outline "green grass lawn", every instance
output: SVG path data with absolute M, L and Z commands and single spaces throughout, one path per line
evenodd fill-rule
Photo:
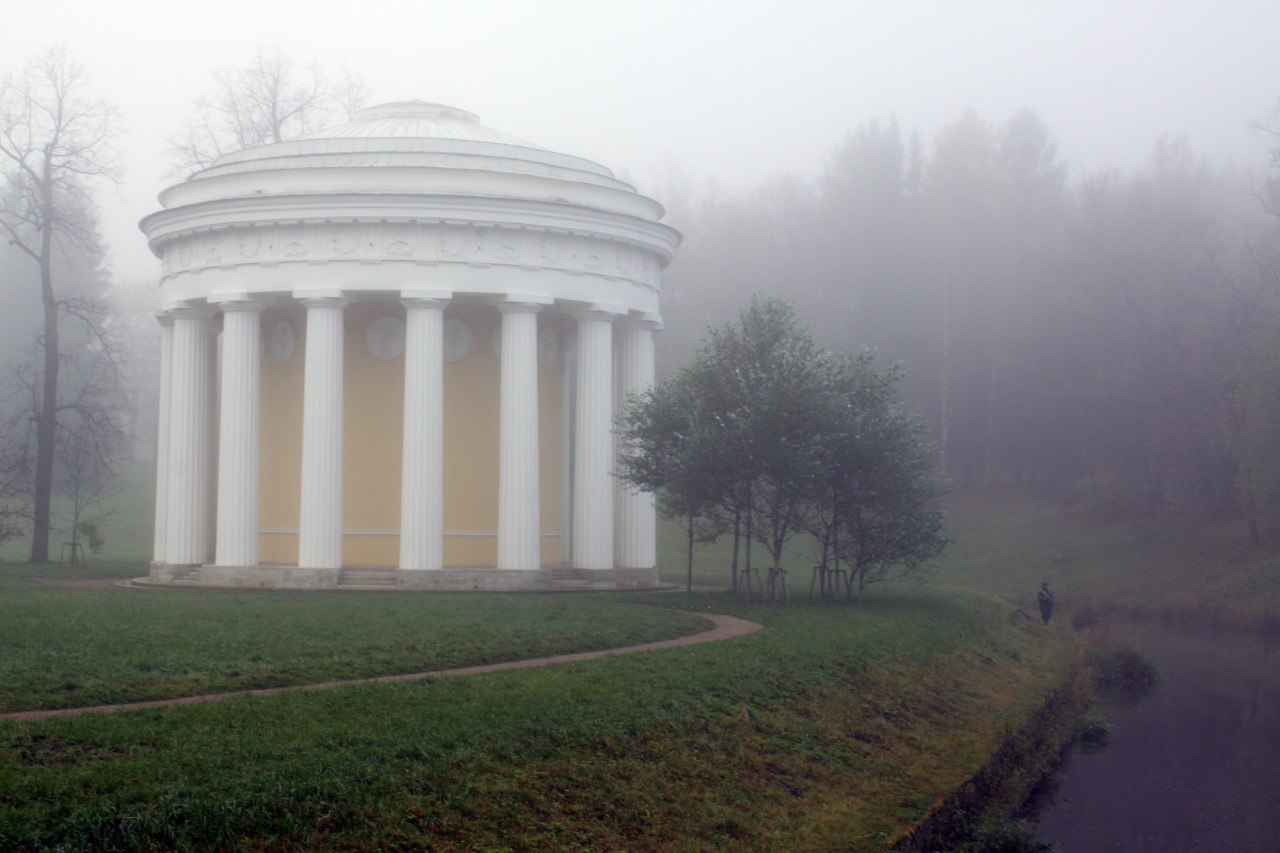
M 439 669 L 640 643 L 698 632 L 708 625 L 696 616 L 583 596 L 348 594 L 237 594 L 50 587 L 23 578 L 0 578 L 0 701 L 0 711 L 83 706 Z
M 1280 609 L 1275 553 L 1246 547 L 1229 524 L 1097 525 L 1023 498 L 956 496 L 949 502 L 953 545 L 936 565 L 932 585 L 878 585 L 859 608 L 808 601 L 810 554 L 799 539 L 787 551 L 795 604 L 776 610 L 713 593 L 556 596 L 149 592 L 48 586 L 35 578 L 126 577 L 144 573 L 150 545 L 149 472 L 140 471 L 107 536 L 109 552 L 83 568 L 0 563 L 0 704 L 5 710 L 80 705 L 441 668 L 632 643 L 698 631 L 706 623 L 677 609 L 719 610 L 762 621 L 767 631 L 723 643 L 484 676 L 233 699 L 222 703 L 0 725 L 0 848 L 161 849 L 188 847 L 513 849 L 884 849 L 970 776 L 1062 681 L 1080 652 L 1064 619 L 1047 630 L 1015 612 L 1048 579 L 1066 609 L 1100 604 L 1159 613 L 1213 613 L 1257 621 Z M 695 582 L 728 587 L 729 542 L 697 547 Z M 684 544 L 677 525 L 663 523 L 659 552 L 664 581 L 684 583 Z
M 1066 630 L 1045 631 L 987 597 L 917 590 L 879 594 L 860 611 L 829 605 L 802 605 L 776 610 L 734 603 L 726 596 L 573 597 L 576 605 L 614 606 L 620 617 L 639 602 L 689 608 L 718 607 L 767 624 L 762 633 L 723 643 L 473 678 L 355 687 L 178 708 L 4 725 L 0 750 L 0 847 L 141 847 L 226 846 L 475 849 L 759 848 L 876 850 L 912 825 L 981 765 L 1003 735 L 1060 681 L 1073 653 Z M 448 598 L 456 610 L 471 610 L 478 598 Z

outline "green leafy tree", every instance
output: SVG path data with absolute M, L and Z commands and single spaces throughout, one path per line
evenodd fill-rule
M 687 588 L 692 591 L 693 553 L 695 542 L 715 540 L 723 531 L 722 516 L 719 511 L 723 445 L 718 442 L 720 432 L 698 394 L 698 374 L 690 367 L 632 400 L 618 427 L 620 439 L 629 450 L 624 459 L 627 482 L 656 494 L 659 510 L 667 517 L 680 520 L 685 528 L 687 543 Z
M 619 476 L 636 487 L 657 491 L 663 513 L 686 521 L 691 556 L 696 531 L 710 537 L 733 528 L 735 540 L 732 568 L 736 584 L 739 538 L 764 546 L 773 567 L 782 567 L 785 544 L 799 532 L 812 532 L 824 546 L 824 561 L 842 561 L 852 568 L 847 595 L 856 577 L 858 591 L 896 571 L 914 572 L 945 545 L 930 453 L 920 422 L 902 411 L 894 400 L 898 372 L 876 373 L 870 354 L 842 360 L 818 348 L 786 303 L 775 299 L 756 299 L 737 321 L 716 330 L 687 366 L 631 403 L 618 422 L 623 449 Z
M 896 386 L 902 374 L 896 367 L 884 372 L 875 370 L 872 353 L 866 352 L 835 362 L 818 440 L 821 473 L 804 516 L 805 527 L 822 545 L 821 571 L 841 569 L 846 597 L 862 596 L 867 586 L 887 579 L 917 576 L 929 559 L 940 554 L 946 543 L 935 475 L 937 463 L 925 436 L 923 423 L 897 405 Z
M 747 563 L 750 567 L 750 541 L 764 545 L 774 566 L 780 565 L 785 544 L 795 534 L 817 461 L 811 434 L 822 389 L 822 355 L 807 331 L 802 328 L 789 305 L 777 299 L 757 299 L 737 320 L 712 331 L 710 339 L 684 368 L 634 402 L 619 422 L 624 447 L 620 475 L 632 485 L 657 492 L 665 514 L 685 519 L 691 544 L 696 523 L 707 535 L 730 529 L 734 532 L 733 581 L 736 587 L 740 544 L 748 544 Z

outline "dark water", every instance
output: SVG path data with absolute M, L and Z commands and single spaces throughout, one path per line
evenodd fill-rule
M 1129 704 L 1104 703 L 1098 710 L 1115 725 L 1111 745 L 1097 754 L 1072 753 L 1059 777 L 1056 791 L 1038 816 L 1041 838 L 1058 841 L 1062 853 L 1216 851 L 1280 852 L 1280 640 L 1247 634 L 1145 625 L 1124 625 L 1113 631 L 1160 665 L 1161 681 L 1146 698 Z

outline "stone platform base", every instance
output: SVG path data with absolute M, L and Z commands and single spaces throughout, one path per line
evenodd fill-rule
M 596 590 L 661 589 L 658 568 L 630 569 L 622 568 L 591 570 L 562 566 L 523 571 L 458 567 L 427 571 L 372 567 L 346 567 L 339 569 L 309 569 L 292 566 L 179 566 L 152 562 L 149 576 L 132 580 L 131 586 L 153 588 L 275 590 L 322 590 L 494 592 L 546 592 Z

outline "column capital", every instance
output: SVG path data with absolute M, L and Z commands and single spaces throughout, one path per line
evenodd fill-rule
M 260 294 L 244 291 L 227 291 L 212 294 L 207 297 L 208 304 L 221 311 L 234 310 L 260 310 L 275 300 Z M 247 309 L 232 306 L 255 305 L 260 307 Z
M 627 314 L 626 310 L 620 306 L 601 303 L 592 303 L 573 310 L 571 314 L 576 320 L 591 319 L 612 322 Z
M 495 306 L 502 314 L 536 313 L 542 310 L 546 305 L 538 303 L 505 301 L 495 303 Z
M 242 312 L 245 313 L 260 313 L 267 307 L 266 303 L 249 300 L 229 300 L 215 303 L 218 310 L 224 313 Z
M 293 290 L 291 296 L 297 301 L 305 305 L 340 307 L 345 308 L 350 302 L 348 295 L 345 291 L 335 288 L 301 288 Z
M 215 312 L 212 308 L 206 305 L 202 305 L 186 303 L 179 303 L 169 308 L 166 313 L 174 320 L 181 319 L 208 319 L 212 317 Z
M 445 304 L 451 301 L 454 295 L 452 290 L 436 288 L 407 288 L 400 291 L 400 301 L 406 308 L 418 305 L 429 307 L 435 304 Z
M 502 296 L 491 299 L 490 303 L 500 311 L 505 313 L 510 312 L 536 312 L 555 303 L 551 296 L 539 294 L 509 293 Z
M 174 323 L 174 317 L 170 311 L 158 311 L 154 316 L 159 325 L 164 328 L 172 327 Z
M 321 296 L 304 296 L 300 297 L 295 297 L 298 302 L 308 308 L 329 308 L 344 309 L 350 304 L 350 300 L 343 297 Z
M 660 331 L 664 328 L 664 324 L 660 315 L 655 312 L 647 312 L 637 315 L 630 315 L 619 320 L 619 325 L 625 328 L 632 329 L 655 331 Z

